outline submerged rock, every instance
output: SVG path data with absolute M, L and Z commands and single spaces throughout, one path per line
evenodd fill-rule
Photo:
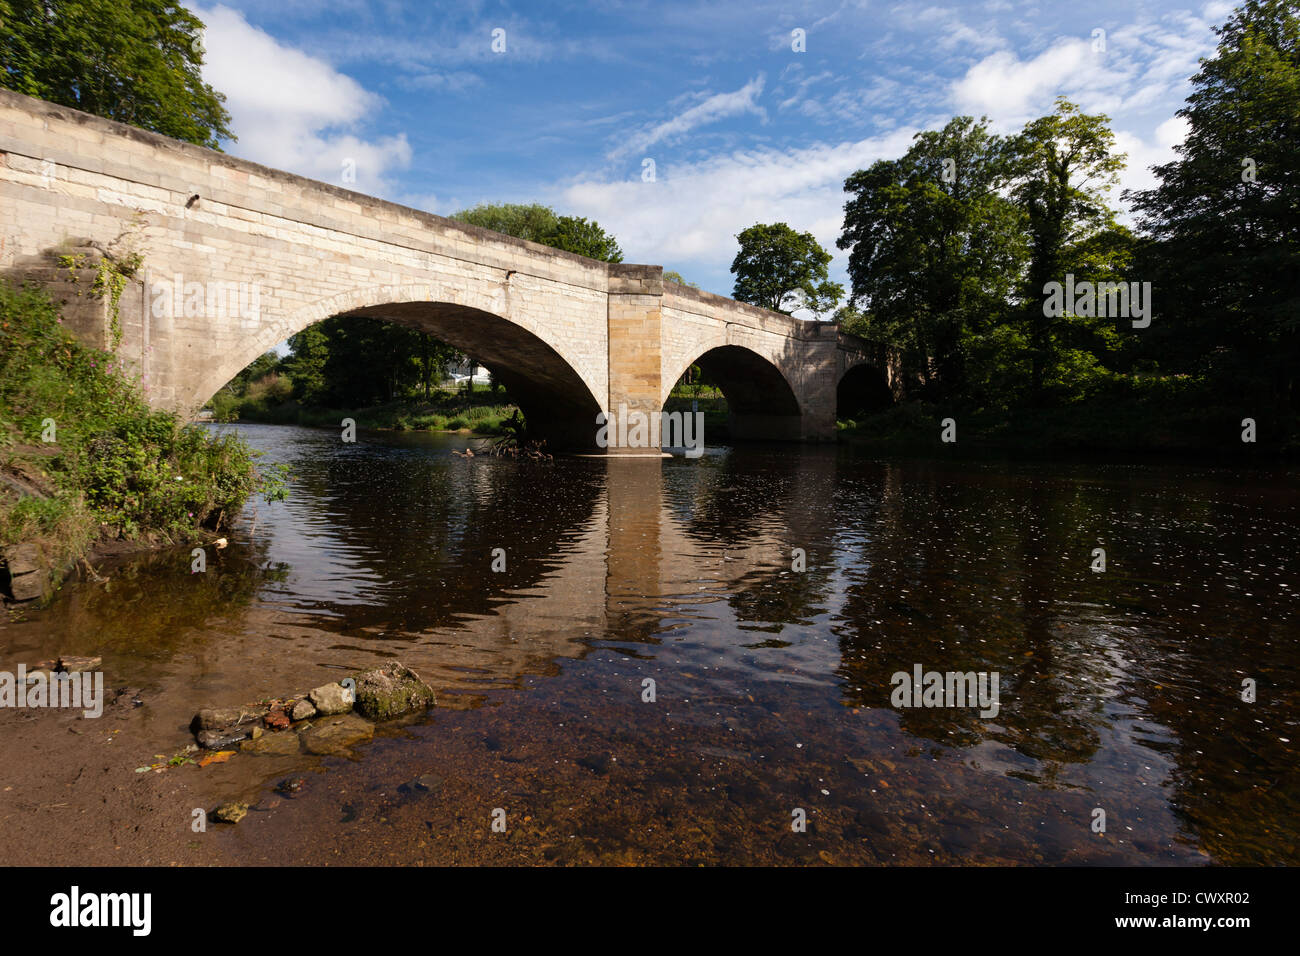
M 345 714 L 322 719 L 300 734 L 303 749 L 312 754 L 321 755 L 335 754 L 355 744 L 369 739 L 373 736 L 374 724 L 354 714 Z
M 376 721 L 392 719 L 410 713 L 424 710 L 434 705 L 435 697 L 433 690 L 415 672 L 396 661 L 390 661 L 379 668 L 359 674 L 356 680 L 356 710 L 365 717 Z
M 351 710 L 354 702 L 354 696 L 352 691 L 336 682 L 313 689 L 308 695 L 312 706 L 322 715 L 331 715 L 345 713 Z
M 437 791 L 443 785 L 443 777 L 433 773 L 426 773 L 398 787 L 399 792 L 406 793 L 424 792 L 429 793 Z
M 214 811 L 213 818 L 219 822 L 236 824 L 246 816 L 249 808 L 247 804 L 239 802 L 230 802 L 220 806 Z
M 282 756 L 300 753 L 300 743 L 299 734 L 292 732 L 266 734 L 257 739 L 247 740 L 240 745 L 240 751 L 269 756 Z
M 219 730 L 201 730 L 196 736 L 199 745 L 206 749 L 215 750 L 224 749 L 252 737 L 255 729 L 260 733 L 260 729 L 251 723 Z

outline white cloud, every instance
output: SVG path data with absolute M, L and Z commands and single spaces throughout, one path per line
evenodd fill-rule
M 393 191 L 388 175 L 410 163 L 411 150 L 404 134 L 373 139 L 360 137 L 357 130 L 384 108 L 384 101 L 324 61 L 282 43 L 248 23 L 240 13 L 224 6 L 195 10 L 207 26 L 202 37 L 205 49 L 204 80 L 226 95 L 232 130 L 239 141 L 228 148 L 233 155 L 381 197 Z M 355 172 L 355 180 L 345 180 L 345 170 Z
M 765 77 L 761 73 L 734 92 L 713 94 L 673 118 L 631 135 L 610 153 L 611 158 L 642 151 L 660 142 L 673 142 L 692 129 L 733 116 L 749 113 L 765 117 L 765 111 L 755 102 L 764 89 Z
M 1152 140 L 1148 142 L 1138 135 L 1122 130 L 1116 130 L 1116 150 L 1127 154 L 1127 168 L 1121 173 L 1119 187 L 1115 194 L 1117 200 L 1123 190 L 1142 190 L 1151 188 L 1156 185 L 1157 179 L 1150 171 L 1150 167 L 1171 162 L 1177 157 L 1173 148 L 1183 142 L 1189 130 L 1189 123 L 1183 117 L 1173 117 L 1156 127 Z M 1131 223 L 1131 218 L 1125 214 L 1120 220 Z
M 868 139 L 834 145 L 820 144 L 789 151 L 762 149 L 740 151 L 695 163 L 660 165 L 656 183 L 586 179 L 558 188 L 557 205 L 575 214 L 594 218 L 617 237 L 629 261 L 660 263 L 691 273 L 686 276 L 722 294 L 731 292 L 726 274 L 736 251 L 736 234 L 754 223 L 783 221 L 800 231 L 809 231 L 832 253 L 841 228 L 844 178 L 880 158 L 899 155 L 908 148 L 915 130 L 907 129 Z

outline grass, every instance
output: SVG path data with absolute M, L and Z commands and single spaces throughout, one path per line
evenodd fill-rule
M 487 390 L 475 392 L 468 396 L 462 391 L 435 390 L 429 398 L 412 397 L 370 407 L 345 409 L 301 405 L 291 397 L 286 379 L 272 375 L 251 384 L 245 396 L 237 397 L 223 391 L 211 403 L 215 418 L 222 421 L 241 420 L 275 424 L 291 424 L 315 427 L 338 427 L 344 418 L 352 418 L 359 428 L 384 430 L 443 431 L 453 432 L 466 431 L 482 435 L 505 434 L 502 424 L 518 409 L 503 396 Z
M 0 282 L 0 546 L 36 542 L 56 572 L 76 561 L 96 540 L 121 539 L 152 543 L 180 543 L 199 539 L 201 530 L 222 527 L 251 493 L 261 492 L 278 497 L 281 474 L 259 475 L 252 452 L 234 435 L 217 436 L 148 405 L 135 379 L 116 355 L 80 344 L 63 329 L 57 308 L 43 291 Z

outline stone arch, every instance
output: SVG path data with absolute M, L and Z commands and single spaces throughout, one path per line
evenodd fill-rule
M 796 439 L 801 437 L 803 409 L 795 388 L 779 365 L 757 351 L 744 345 L 720 343 L 705 350 L 684 364 L 671 378 L 665 376 L 664 401 L 683 373 L 692 365 L 699 365 L 702 371 L 718 384 L 727 402 L 729 425 L 732 438 L 743 439 L 755 438 Z
M 836 418 L 849 418 L 880 411 L 894 404 L 894 396 L 887 372 L 869 360 L 862 358 L 850 362 L 841 371 L 836 384 Z
M 281 321 L 265 323 L 236 351 L 204 377 L 194 391 L 193 404 L 197 407 L 255 358 L 304 328 L 335 315 L 363 316 L 395 322 L 424 331 L 471 355 L 493 371 L 522 409 L 531 429 L 556 446 L 592 445 L 596 432 L 595 418 L 601 406 L 589 378 L 578 371 L 580 363 L 572 361 L 528 327 L 503 315 L 503 299 L 457 288 L 442 299 L 429 286 L 379 286 L 327 298 L 295 311 Z

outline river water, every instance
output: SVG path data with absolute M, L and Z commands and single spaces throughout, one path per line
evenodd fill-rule
M 189 551 L 143 557 L 114 570 L 110 584 L 72 584 L 37 624 L 16 630 L 15 658 L 62 652 L 101 654 L 111 675 L 146 690 L 148 726 L 161 751 L 185 744 L 188 718 L 200 704 L 234 704 L 301 691 L 395 656 L 435 685 L 439 706 L 337 757 L 244 755 L 205 771 L 213 799 L 238 797 L 271 812 L 221 832 L 224 861 L 347 859 L 357 862 L 1300 864 L 1296 743 L 1300 738 L 1300 504 L 1293 471 L 1243 472 L 1179 466 L 884 460 L 846 448 L 795 446 L 711 448 L 698 460 L 568 458 L 546 464 L 450 454 L 481 440 L 421 433 L 363 433 L 354 445 L 323 429 L 226 425 L 295 475 L 287 501 L 249 505 L 202 575 L 191 572 Z M 892 676 L 920 669 L 997 674 L 999 707 L 894 707 Z M 294 802 L 272 797 L 274 781 L 301 772 L 320 783 Z M 503 811 L 507 832 L 492 832 L 493 811 Z

